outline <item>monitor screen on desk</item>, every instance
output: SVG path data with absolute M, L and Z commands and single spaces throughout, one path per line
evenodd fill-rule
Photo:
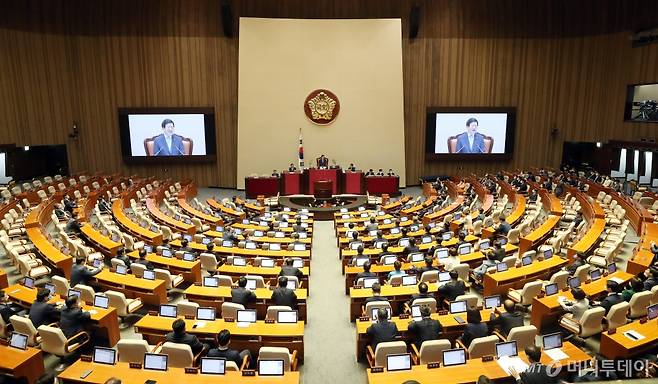
M 452 232 L 444 232 L 442 235 L 442 239 L 443 241 L 447 241 L 451 239 L 453 235 Z
M 45 285 L 44 283 L 44 288 L 48 290 L 49 292 L 49 297 L 52 297 L 56 292 L 55 286 L 54 285 L 50 283 L 46 283 Z
M 387 218 L 383 220 L 383 224 L 391 224 L 392 220 L 391 222 L 391 219 Z M 392 230 L 391 233 L 393 233 Z
M 350 243 L 350 249 L 355 250 L 357 250 L 359 247 L 364 245 L 363 242 L 359 241 L 354 241 Z
M 422 253 L 411 253 L 409 256 L 409 261 L 412 262 L 420 262 L 424 260 L 425 255 Z
M 561 348 L 562 346 L 562 337 L 561 333 L 557 332 L 559 333 L 554 333 L 546 335 L 545 334 L 542 338 L 544 349 L 544 350 L 548 350 L 556 348 Z
M 446 248 L 440 248 L 435 251 L 435 256 L 439 259 L 447 258 L 449 255 L 449 250 Z
M 183 258 L 184 261 L 187 261 L 191 262 L 195 261 L 196 258 L 194 254 L 190 253 L 184 253 Z
M 423 236 L 421 241 L 423 244 L 427 244 L 432 242 L 432 237 L 430 236 Z
M 127 267 L 126 266 L 121 264 L 117 264 L 115 270 L 115 271 L 117 274 L 126 275 L 127 271 Z
M 245 258 L 239 257 L 233 257 L 232 262 L 234 266 L 246 266 L 247 261 L 246 260 Z
M 365 288 L 371 288 L 374 283 L 379 283 L 379 278 L 377 277 L 374 277 L 370 278 L 363 278 L 362 280 L 364 289 Z
M 246 242 L 245 245 L 245 249 L 249 249 L 253 250 L 257 249 L 257 246 L 255 242 Z
M 257 287 L 257 283 L 255 279 L 253 279 L 247 278 L 247 281 L 246 288 L 250 290 L 255 290 Z
M 152 246 L 148 245 L 144 245 L 143 249 L 148 253 L 152 253 L 153 249 Z
M 411 310 L 411 314 L 412 318 L 417 319 L 421 319 L 422 317 L 421 311 L 420 310 L 421 306 L 419 305 L 412 305 Z
M 464 300 L 459 300 L 461 301 L 456 301 L 450 302 L 450 313 L 452 314 L 463 313 L 467 311 L 467 302 Z
M 544 287 L 546 295 L 546 296 L 550 296 L 555 294 L 557 293 L 559 289 L 557 283 L 551 283 L 553 284 L 549 284 Z
M 298 321 L 298 312 L 296 311 L 278 311 L 277 314 L 277 323 L 297 323 Z
M 283 238 L 285 237 L 285 233 L 281 231 L 277 231 L 276 233 L 275 231 L 275 238 Z
M 222 358 L 206 357 L 201 358 L 200 369 L 201 374 L 218 374 L 222 375 L 225 374 L 226 359 Z
M 23 284 L 25 287 L 32 288 L 34 287 L 34 282 L 35 282 L 33 278 L 28 277 L 24 277 L 23 280 Z
M 393 255 L 389 256 L 387 256 L 383 257 L 382 262 L 383 265 L 393 265 L 397 260 L 397 256 Z
M 237 313 L 237 322 L 246 323 L 256 323 L 257 319 L 256 314 L 256 310 L 238 310 Z
M 100 295 L 98 295 L 98 294 L 94 296 L 94 301 L 93 306 L 96 307 L 100 308 L 107 309 L 109 305 L 109 297 Z
M 298 268 L 303 268 L 304 266 L 304 261 L 301 259 L 293 259 L 293 267 Z
M 165 248 L 163 249 L 162 250 L 162 256 L 165 257 L 169 258 L 172 257 L 172 251 L 170 249 L 166 248 Z
M 213 307 L 198 307 L 196 317 L 198 320 L 213 321 L 216 319 L 215 308 Z
M 375 242 L 374 243 L 374 248 L 379 249 L 381 249 L 383 246 L 384 245 L 388 243 L 387 241 L 377 241 Z
M 464 245 L 459 247 L 459 254 L 461 255 L 465 255 L 471 253 L 471 246 L 469 245 Z
M 279 243 L 270 243 L 269 248 L 272 251 L 280 251 L 281 249 L 281 244 Z
M 230 240 L 223 240 L 222 243 L 222 247 L 229 247 L 227 248 L 233 247 L 233 242 Z
M 151 370 L 166 371 L 167 369 L 168 355 L 163 354 L 144 353 L 144 363 L 143 365 L 144 369 Z
M 189 234 L 185 234 L 184 233 L 183 238 L 189 242 L 192 242 L 193 238 L 193 236 Z
M 364 256 L 356 258 L 355 263 L 356 266 L 360 267 L 364 265 L 365 263 L 369 261 L 369 258 L 367 257 L 362 257 Z
M 501 304 L 501 299 L 500 295 L 495 295 L 491 296 L 485 297 L 484 302 L 484 307 L 487 309 L 491 309 L 499 307 Z
M 297 232 L 298 234 L 299 239 L 304 239 L 308 238 L 308 233 L 306 232 Z M 306 224 L 305 222 L 304 224 Z
M 601 272 L 599 269 L 595 269 L 591 271 L 590 272 L 590 277 L 591 281 L 595 281 L 600 279 L 601 277 Z
M 580 279 L 577 277 L 573 277 L 568 279 L 568 286 L 572 289 L 576 288 L 580 286 Z
M 10 339 L 9 344 L 11 347 L 23 350 L 26 350 L 27 348 L 28 339 L 28 335 L 16 332 L 12 332 Z
M 466 363 L 466 353 L 465 349 L 460 348 L 458 349 L 451 349 L 443 351 L 443 360 L 444 366 L 451 366 L 458 365 Z
M 409 245 L 409 239 L 407 238 L 401 238 L 398 243 L 399 246 L 401 247 L 405 247 Z
M 479 250 L 482 251 L 486 250 L 490 248 L 490 241 L 488 240 L 484 240 L 479 243 Z
M 390 234 L 399 234 L 401 232 L 400 228 L 396 227 L 390 229 Z M 390 222 L 388 223 L 384 223 L 386 224 L 390 224 Z
M 410 370 L 412 365 L 411 360 L 411 354 L 408 353 L 404 354 L 390 354 L 386 356 L 387 362 L 387 371 L 395 371 Z
M 204 277 L 203 280 L 203 285 L 206 287 L 217 287 L 219 286 L 218 281 L 219 280 L 215 277 Z
M 305 251 L 306 249 L 306 248 L 305 244 L 299 243 L 295 244 L 294 245 L 293 250 L 296 251 Z
M 553 252 L 552 249 L 548 249 L 543 252 L 544 260 L 548 260 L 549 259 L 553 256 Z
M 211 243 L 212 241 L 212 239 L 208 237 L 203 237 L 202 240 L 202 244 L 207 245 Z
M 503 272 L 508 270 L 508 265 L 506 263 L 502 262 L 496 264 L 496 268 L 497 272 Z
M 647 307 L 647 315 L 649 320 L 654 320 L 652 319 L 658 318 L 658 303 L 657 303 Z
M 451 279 L 450 274 L 450 272 L 439 272 L 438 277 L 439 282 L 446 282 L 450 280 Z
M 402 285 L 404 286 L 417 285 L 417 276 L 415 275 L 405 275 L 403 276 L 402 277 Z
M 288 280 L 287 283 L 286 287 L 293 290 L 297 289 L 297 282 L 294 280 Z
M 511 341 L 507 342 L 495 343 L 496 355 L 497 358 L 517 356 L 517 346 L 516 341 Z
M 261 259 L 261 267 L 266 268 L 272 268 L 275 266 L 275 262 L 274 259 Z
M 160 305 L 159 311 L 159 315 L 162 317 L 174 318 L 177 317 L 177 306 L 175 305 Z
M 143 273 L 143 278 L 147 280 L 155 280 L 155 272 L 150 270 L 145 270 Z
M 93 266 L 94 268 L 98 268 L 101 267 L 101 266 L 103 262 L 101 259 L 95 259 L 93 262 Z
M 69 289 L 67 293 L 67 297 L 74 296 L 76 296 L 80 301 L 81 295 L 81 291 L 73 289 Z
M 258 376 L 284 376 L 284 360 L 268 360 L 258 359 Z
M 532 264 L 533 261 L 531 256 L 526 256 L 522 258 L 522 265 L 525 266 Z
M 96 363 L 114 365 L 116 362 L 116 350 L 109 348 L 98 347 L 94 347 L 93 362 Z
M 615 263 L 612 263 L 607 265 L 607 269 L 610 274 L 615 273 L 617 269 Z
M 264 232 L 261 230 L 256 230 L 253 232 L 253 236 L 256 237 L 262 237 L 264 236 Z M 267 226 L 267 222 L 265 222 L 265 226 Z M 263 225 L 262 222 L 261 225 Z

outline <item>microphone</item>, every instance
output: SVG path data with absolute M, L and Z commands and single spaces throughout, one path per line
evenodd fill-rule
M 157 152 L 153 154 L 153 156 L 157 156 L 162 150 L 164 148 L 160 147 Z

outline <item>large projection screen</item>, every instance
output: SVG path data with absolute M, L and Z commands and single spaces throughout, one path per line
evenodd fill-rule
M 238 120 L 238 149 L 237 182 L 238 188 L 244 188 L 244 177 L 253 174 L 271 174 L 272 170 L 286 168 L 291 162 L 297 164 L 299 129 L 303 132 L 305 158 L 307 166 L 315 164 L 315 158 L 322 154 L 345 168 L 352 161 L 360 169 L 392 169 L 400 175 L 400 185 L 405 186 L 405 162 L 401 19 L 333 20 L 283 19 L 241 18 L 239 47 Z M 340 112 L 335 121 L 327 126 L 314 125 L 304 114 L 303 105 L 306 97 L 315 89 L 329 89 L 340 99 Z

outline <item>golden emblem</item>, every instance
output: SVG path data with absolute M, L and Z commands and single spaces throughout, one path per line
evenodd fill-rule
M 331 123 L 336 117 L 339 111 L 340 107 L 338 99 L 331 91 L 321 89 L 313 91 L 306 99 L 304 107 L 307 117 L 314 123 L 322 125 Z

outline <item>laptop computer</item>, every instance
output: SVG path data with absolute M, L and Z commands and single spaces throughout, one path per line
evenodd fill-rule
M 543 336 L 542 338 L 543 346 L 544 350 L 548 350 L 562 347 L 562 337 L 561 333 L 557 332 L 557 333 L 548 334 Z

